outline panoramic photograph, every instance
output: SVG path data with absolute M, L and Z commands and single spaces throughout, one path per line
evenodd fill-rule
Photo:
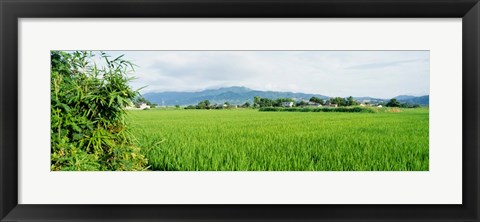
M 51 157 L 50 170 L 55 171 L 429 171 L 429 123 L 430 51 L 217 51 L 51 51 Z

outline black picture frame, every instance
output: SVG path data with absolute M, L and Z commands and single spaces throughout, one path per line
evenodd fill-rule
M 0 0 L 0 52 L 0 64 L 1 70 L 0 85 L 0 221 L 7 221 L 247 221 L 414 221 L 480 221 L 479 200 L 479 125 L 480 17 L 480 6 L 477 0 L 141 0 L 119 0 L 115 1 L 103 0 Z M 18 204 L 18 161 L 17 157 L 18 135 L 18 22 L 18 18 L 81 18 L 79 17 L 98 18 L 168 17 L 202 17 L 223 18 L 232 17 L 285 18 L 301 17 L 396 18 L 462 18 L 463 70 L 462 78 L 463 122 L 463 169 L 462 174 L 463 204 L 459 205 L 30 205 Z

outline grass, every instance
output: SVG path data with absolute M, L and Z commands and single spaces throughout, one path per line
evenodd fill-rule
M 357 113 L 313 112 L 262 112 L 250 109 L 224 110 L 157 110 L 129 111 L 130 128 L 137 139 L 138 144 L 148 159 L 152 170 L 185 171 L 425 171 L 429 169 L 429 112 L 427 107 L 416 109 L 403 109 L 399 112 Z

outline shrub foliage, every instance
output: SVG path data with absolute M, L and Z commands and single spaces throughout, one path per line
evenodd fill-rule
M 127 129 L 125 118 L 126 113 L 124 108 L 139 94 L 130 88 L 128 83 L 131 79 L 127 77 L 127 73 L 133 71 L 134 65 L 121 57 L 113 58 L 104 53 L 96 55 L 91 52 L 74 52 L 52 51 L 51 56 L 51 170 L 144 170 L 147 165 L 147 160 L 141 153 L 139 148 L 133 145 L 133 139 Z

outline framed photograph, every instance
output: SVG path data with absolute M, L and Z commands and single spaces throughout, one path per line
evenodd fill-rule
M 364 221 L 368 220 L 397 221 L 479 221 L 479 144 L 478 137 L 480 6 L 477 0 L 354 1 L 332 0 L 293 1 L 289 0 L 259 1 L 172 1 L 160 0 L 134 1 L 41 0 L 37 1 L 1 1 L 0 150 L 0 221 L 87 221 L 110 220 L 141 221 L 214 221 Z

